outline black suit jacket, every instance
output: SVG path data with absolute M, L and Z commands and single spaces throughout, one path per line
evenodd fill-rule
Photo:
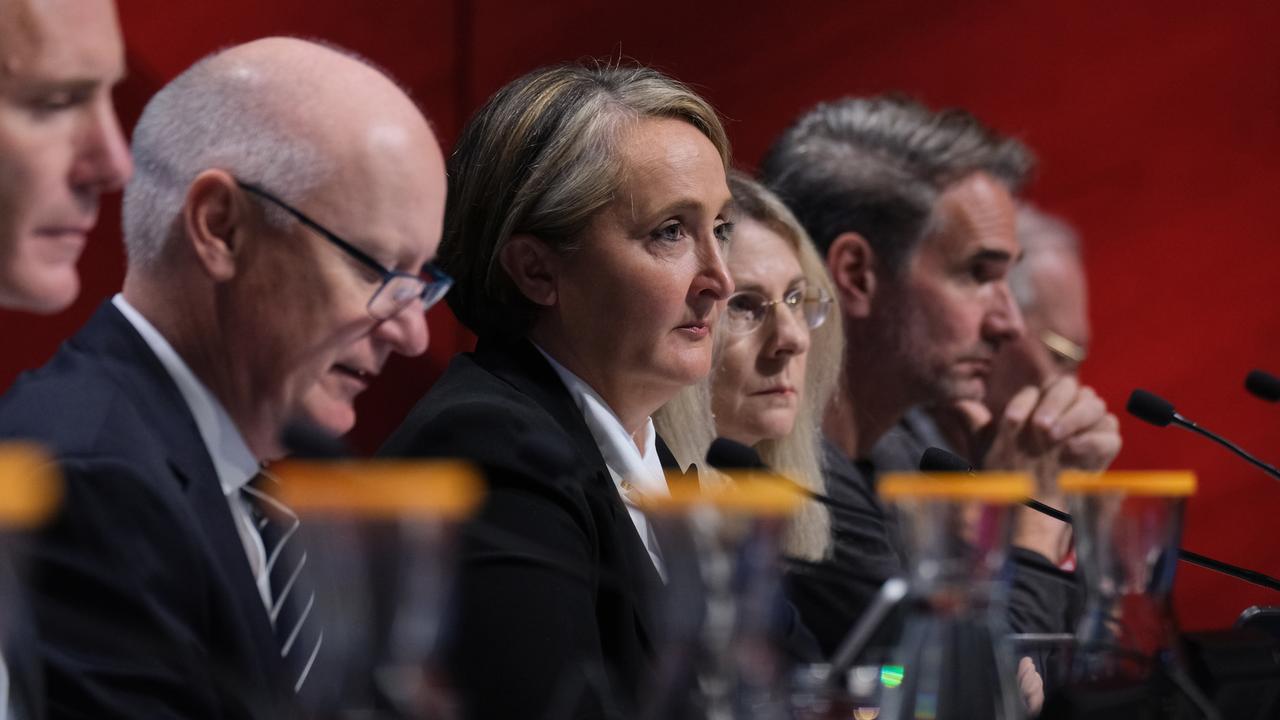
M 32 608 L 40 635 L 50 718 L 277 718 L 290 714 L 288 687 L 269 621 L 211 461 L 193 419 L 175 384 L 141 337 L 109 302 L 43 368 L 23 375 L 0 401 L 0 437 L 35 439 L 56 454 L 66 481 L 62 509 L 33 541 L 28 566 Z
M 527 341 L 500 345 L 482 341 L 476 353 L 459 355 L 386 444 L 381 453 L 399 456 L 450 456 L 471 460 L 485 469 L 491 490 L 477 517 L 464 529 L 451 635 L 446 642 L 446 663 L 469 718 L 536 718 L 605 717 L 634 708 L 641 693 L 654 682 L 655 594 L 662 585 L 581 413 L 554 370 Z
M 0 650 L 3 654 L 9 678 L 8 708 L 24 720 L 40 720 L 45 717 L 44 706 L 43 680 L 40 668 L 39 648 L 26 592 L 21 579 L 24 574 L 21 567 L 16 567 L 15 558 L 22 556 L 26 537 L 24 532 L 6 528 L 0 541 L 0 607 Z

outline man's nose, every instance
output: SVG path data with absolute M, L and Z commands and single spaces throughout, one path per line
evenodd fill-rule
M 94 104 L 90 109 L 79 138 L 75 160 L 72 169 L 72 181 L 76 187 L 93 189 L 98 192 L 110 192 L 120 189 L 133 173 L 132 158 L 112 103 L 109 98 Z
M 1001 343 L 1019 338 L 1026 332 L 1025 323 L 1020 309 L 1007 283 L 1001 282 L 995 287 L 991 306 L 985 315 L 982 329 L 984 339 L 997 343 Z

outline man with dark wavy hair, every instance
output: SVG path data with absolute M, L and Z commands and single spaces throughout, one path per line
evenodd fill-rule
M 827 437 L 828 491 L 843 502 L 866 509 L 859 517 L 836 513 L 836 553 L 830 564 L 845 581 L 830 583 L 831 572 L 797 573 L 792 578 L 793 599 L 827 650 L 834 649 L 886 578 L 901 573 L 904 560 L 894 521 L 875 496 L 874 475 L 881 469 L 870 462 L 871 447 L 913 406 L 924 403 L 955 404 L 965 412 L 983 441 L 981 454 L 986 468 L 1030 470 L 1048 484 L 1059 465 L 1104 469 L 1119 451 L 1118 423 L 1095 393 L 1068 377 L 1020 390 L 997 419 L 984 416 L 981 404 L 997 349 L 1024 333 L 1023 320 L 1006 279 L 1021 252 L 1015 231 L 1015 198 L 1034 162 L 1029 151 L 1018 141 L 998 134 L 964 111 L 935 112 L 905 97 L 850 98 L 819 105 L 800 117 L 776 142 L 762 163 L 763 180 L 788 203 L 825 258 L 834 283 L 848 342 L 843 382 L 824 427 Z M 1070 581 L 1055 565 L 1068 540 L 1068 527 L 1026 512 L 1018 516 L 1014 554 L 1017 565 L 1010 611 L 1011 626 L 1021 632 L 1061 631 L 1058 589 Z

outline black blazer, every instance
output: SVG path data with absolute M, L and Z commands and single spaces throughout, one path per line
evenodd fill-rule
M 36 439 L 56 454 L 65 478 L 65 495 L 59 513 L 33 540 L 28 565 L 31 606 L 40 635 L 49 718 L 274 718 L 288 716 L 290 695 L 269 621 L 211 461 L 182 395 L 154 354 L 118 310 L 108 303 L 41 369 L 24 374 L 0 400 L 0 437 Z
M 45 717 L 42 673 L 40 669 L 39 647 L 30 608 L 30 604 L 21 580 L 23 574 L 14 561 L 22 555 L 26 538 L 25 531 L 5 530 L 0 546 L 0 647 L 9 677 L 8 708 L 23 720 L 40 720 Z
M 485 469 L 491 490 L 477 517 L 464 529 L 451 633 L 446 641 L 445 662 L 469 718 L 560 718 L 628 716 L 654 678 L 654 597 L 662 583 L 617 491 L 583 416 L 551 366 L 528 341 L 501 345 L 482 341 L 477 352 L 458 356 L 382 449 L 382 454 L 400 456 L 450 456 L 472 460 Z M 670 463 L 670 455 L 660 443 L 660 451 Z

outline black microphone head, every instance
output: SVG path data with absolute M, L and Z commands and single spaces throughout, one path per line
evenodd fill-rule
M 969 473 L 973 471 L 969 463 L 957 455 L 944 449 L 936 447 L 928 447 L 922 454 L 919 464 L 919 471 L 927 473 L 946 473 L 950 472 Z
M 716 438 L 709 446 L 706 457 L 707 463 L 715 468 L 723 470 L 743 469 L 764 470 L 769 469 L 755 449 L 744 444 L 725 438 Z
M 1148 423 L 1161 427 L 1168 426 L 1173 420 L 1176 414 L 1174 406 L 1164 399 L 1148 391 L 1141 389 L 1134 389 L 1131 394 L 1125 409 L 1132 415 Z
M 301 459 L 330 460 L 352 457 L 352 452 L 342 439 L 310 422 L 302 420 L 296 420 L 286 425 L 281 434 L 281 443 L 292 457 Z
M 1245 388 L 1252 394 L 1260 399 L 1270 402 L 1280 402 L 1280 378 L 1258 369 L 1254 369 L 1248 373 L 1245 382 Z

